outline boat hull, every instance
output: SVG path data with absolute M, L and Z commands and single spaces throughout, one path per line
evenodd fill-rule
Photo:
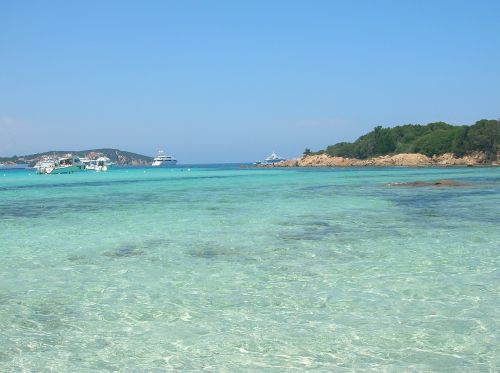
M 168 167 L 172 167 L 176 165 L 177 164 L 177 160 L 169 160 L 165 161 L 157 161 L 153 162 L 152 166 L 155 167 L 163 167 L 161 168 Z
M 85 168 L 86 170 L 98 172 L 104 172 L 108 171 L 109 167 L 111 167 L 111 166 L 104 164 L 100 165 L 90 164 L 89 164 L 85 166 Z
M 72 166 L 61 167 L 57 167 L 47 171 L 46 173 L 51 174 L 68 174 L 76 172 L 80 172 L 85 170 L 84 166 L 80 165 L 70 165 Z

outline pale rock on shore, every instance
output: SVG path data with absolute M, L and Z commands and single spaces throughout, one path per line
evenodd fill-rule
M 403 166 L 414 167 L 437 166 L 470 166 L 487 164 L 485 154 L 481 152 L 477 152 L 463 157 L 456 157 L 451 153 L 430 157 L 417 153 L 405 153 L 393 155 L 388 155 L 371 158 L 366 160 L 340 157 L 332 157 L 325 154 L 304 156 L 300 158 L 280 162 L 274 165 L 277 167 L 342 167 L 385 166 Z

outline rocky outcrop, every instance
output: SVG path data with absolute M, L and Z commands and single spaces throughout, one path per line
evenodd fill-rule
M 351 158 L 339 157 L 332 157 L 325 154 L 304 156 L 300 158 L 284 161 L 274 165 L 277 167 L 342 167 L 383 166 L 387 167 L 394 166 L 420 167 L 431 166 L 470 166 L 486 164 L 487 157 L 484 153 L 479 152 L 461 157 L 457 157 L 450 153 L 437 156 L 429 157 L 425 155 L 416 153 L 407 153 L 381 156 L 364 160 Z
M 452 165 L 481 165 L 487 163 L 487 158 L 485 153 L 480 152 L 476 152 L 462 157 L 456 157 L 451 153 L 447 153 L 442 155 L 436 156 L 432 158 L 434 164 L 437 165 L 445 165 L 443 166 Z

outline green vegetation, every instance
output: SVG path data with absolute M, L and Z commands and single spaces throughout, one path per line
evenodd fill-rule
M 488 158 L 493 161 L 497 159 L 497 154 L 500 150 L 500 121 L 483 119 L 470 126 L 455 126 L 442 122 L 430 123 L 426 125 L 404 125 L 391 128 L 375 127 L 373 131 L 360 137 L 353 143 L 343 142 L 328 146 L 329 147 L 314 154 L 320 154 L 325 153 L 331 156 L 337 156 L 364 159 L 376 156 L 403 153 L 420 153 L 430 156 L 451 153 L 460 156 L 476 151 L 485 152 Z

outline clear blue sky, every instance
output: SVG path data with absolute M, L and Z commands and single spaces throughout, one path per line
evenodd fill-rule
M 273 150 L 286 157 L 297 156 L 306 147 L 318 149 L 339 141 L 351 141 L 377 125 L 390 126 L 407 123 L 423 123 L 442 120 L 454 124 L 469 124 L 481 118 L 494 119 L 500 117 L 500 1 L 305 1 L 187 1 L 42 1 L 2 0 L 0 4 L 0 155 L 22 154 L 46 150 L 114 147 L 151 155 L 161 148 L 175 155 L 183 163 L 197 162 L 250 161 L 263 158 Z

